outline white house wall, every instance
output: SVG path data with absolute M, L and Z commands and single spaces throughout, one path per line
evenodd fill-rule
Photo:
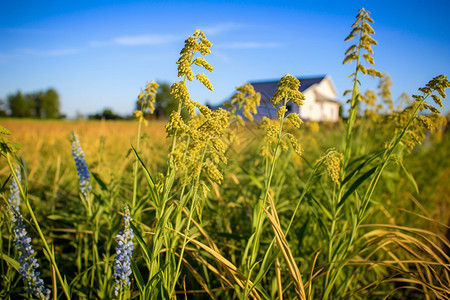
M 312 86 L 303 92 L 306 99 L 303 105 L 300 109 L 300 117 L 305 120 L 314 121 L 329 121 L 334 122 L 338 121 L 339 115 L 339 105 L 338 103 L 322 101 L 318 102 L 317 99 L 317 94 L 330 99 L 336 99 L 336 91 L 334 87 L 330 81 L 328 77 L 327 77 L 318 84 Z
M 335 99 L 337 95 L 336 91 L 333 86 L 328 76 L 323 79 L 319 84 L 318 83 L 316 89 L 319 93 L 327 98 L 331 99 Z
M 315 119 L 321 118 L 320 117 L 320 110 L 315 102 L 316 102 L 316 95 L 313 90 L 313 88 L 310 88 L 303 92 L 303 93 L 306 99 L 305 100 L 303 105 L 300 109 L 300 117 L 305 120 L 311 120 L 320 121 Z

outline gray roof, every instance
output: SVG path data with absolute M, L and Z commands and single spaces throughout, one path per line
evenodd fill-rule
M 256 92 L 261 93 L 261 100 L 264 101 L 270 100 L 277 90 L 277 86 L 279 79 L 278 80 L 264 81 L 260 81 L 250 82 L 254 88 Z M 301 77 L 297 77 L 300 82 L 300 86 L 299 90 L 301 93 L 313 85 L 321 82 L 327 75 L 323 75 L 323 76 L 303 78 Z

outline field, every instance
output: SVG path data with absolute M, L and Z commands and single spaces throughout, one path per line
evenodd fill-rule
M 437 110 L 450 83 L 444 75 L 437 76 L 424 85 L 407 105 L 394 109 L 389 92 L 382 88 L 377 99 L 370 98 L 370 93 L 360 93 L 358 76 L 370 75 L 382 77 L 381 72 L 363 66 L 360 57 L 371 65 L 371 19 L 362 8 L 349 38 L 359 40 L 347 50 L 345 62 L 355 62 L 354 89 L 347 93 L 351 107 L 347 118 L 337 123 L 302 122 L 298 115 L 287 111 L 288 101 L 300 105 L 306 100 L 299 90 L 299 80 L 289 75 L 283 76 L 272 99 L 278 118 L 253 121 L 260 99 L 250 85 L 239 86 L 227 109 L 211 110 L 189 98 L 188 83 L 196 78 L 211 90 L 211 84 L 205 74 L 194 74 L 193 67 L 213 70 L 203 57 L 209 53 L 210 43 L 200 30 L 188 38 L 177 65 L 181 80 L 172 85 L 171 93 L 179 103 L 166 121 L 147 121 L 146 114 L 153 111 L 157 84 L 151 81 L 139 97 L 140 110 L 135 113 L 136 121 L 77 121 L 1 120 L 1 178 L 0 298 L 109 299 L 330 299 L 450 299 L 450 244 L 448 239 L 450 218 L 449 152 L 450 138 L 446 120 Z

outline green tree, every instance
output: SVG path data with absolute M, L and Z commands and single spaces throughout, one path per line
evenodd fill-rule
M 42 115 L 46 118 L 58 118 L 60 115 L 60 107 L 59 96 L 55 89 L 49 88 L 44 94 L 43 92 L 39 93 L 40 104 L 41 112 L 41 117 Z
M 88 118 L 88 119 L 95 120 L 105 119 L 106 120 L 118 120 L 123 119 L 123 117 L 113 112 L 113 110 L 109 108 L 105 108 L 101 114 L 99 113 L 93 115 L 89 115 Z
M 28 95 L 23 95 L 21 91 L 19 91 L 15 94 L 12 94 L 7 96 L 7 100 L 9 108 L 11 112 L 11 116 L 14 117 L 31 117 L 34 115 L 33 111 L 35 107 L 35 102 L 33 98 Z
M 6 117 L 7 115 L 7 107 L 6 103 L 2 100 L 0 100 L 0 117 Z
M 170 84 L 166 83 L 162 83 L 159 87 L 158 89 L 158 93 L 156 95 L 156 107 L 155 111 L 157 116 L 162 115 L 166 116 L 168 117 L 172 111 L 177 109 L 177 103 L 176 101 L 170 92 L 171 88 Z
M 56 90 L 50 88 L 44 92 L 45 91 L 39 91 L 34 93 L 22 94 L 21 90 L 14 94 L 8 95 L 7 98 L 8 106 L 12 117 L 23 117 L 30 118 L 28 117 L 47 118 L 56 118 L 60 117 L 60 107 L 59 96 Z

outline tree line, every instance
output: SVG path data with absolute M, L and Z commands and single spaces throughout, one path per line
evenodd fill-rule
M 0 116 L 7 116 L 21 118 L 45 118 L 50 119 L 61 118 L 65 117 L 60 112 L 60 102 L 58 92 L 54 89 L 50 88 L 44 91 L 39 91 L 25 94 L 18 90 L 15 94 L 11 94 L 6 97 L 6 101 L 0 101 Z
M 0 117 L 33 118 L 49 119 L 62 118 L 66 116 L 61 114 L 59 96 L 55 89 L 50 88 L 48 89 L 26 94 L 19 91 L 13 94 L 8 95 L 5 100 L 0 99 Z M 170 92 L 171 86 L 169 83 L 161 83 L 156 96 L 155 113 L 151 117 L 156 119 L 168 117 L 172 111 L 177 109 L 178 103 L 173 97 Z M 105 108 L 102 112 L 88 115 L 87 119 L 104 119 L 108 120 L 133 119 L 132 115 L 124 117 L 113 112 L 111 108 Z M 140 109 L 139 104 L 135 103 L 135 109 Z M 182 116 L 188 115 L 182 111 Z

